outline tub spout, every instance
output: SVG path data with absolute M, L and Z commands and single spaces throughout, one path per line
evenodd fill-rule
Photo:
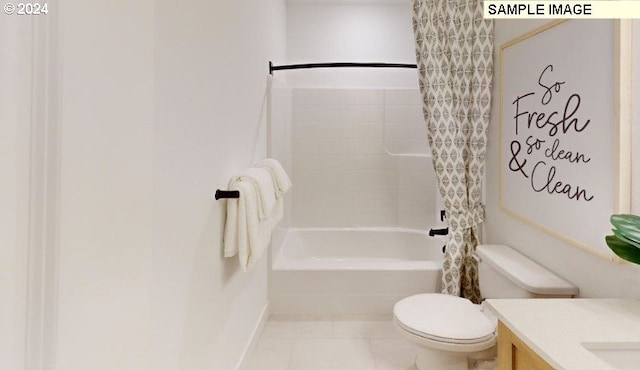
M 428 235 L 432 237 L 436 235 L 447 235 L 448 233 L 448 228 L 436 229 L 432 229 L 434 228 L 430 229 Z

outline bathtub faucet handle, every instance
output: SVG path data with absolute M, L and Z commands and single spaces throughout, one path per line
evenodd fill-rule
M 435 229 L 430 229 L 428 234 L 432 237 L 436 235 L 447 235 L 448 233 L 448 226 L 447 228 Z

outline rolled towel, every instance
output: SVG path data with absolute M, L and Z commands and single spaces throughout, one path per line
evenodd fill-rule
M 276 192 L 274 188 L 274 183 L 270 171 L 264 168 L 252 167 L 243 172 L 234 179 L 238 180 L 247 181 L 254 185 L 257 191 L 257 196 L 258 214 L 260 220 L 266 220 L 270 218 L 276 202 Z
M 285 193 L 287 192 L 292 185 L 291 180 L 282 166 L 277 160 L 270 158 L 266 158 L 258 163 L 255 167 L 263 168 L 267 169 L 271 174 L 273 178 L 275 192 L 277 198 L 281 197 Z

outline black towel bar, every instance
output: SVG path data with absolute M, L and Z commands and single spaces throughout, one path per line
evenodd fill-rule
M 221 190 L 217 189 L 215 193 L 215 196 L 214 196 L 216 200 L 223 199 L 236 199 L 240 198 L 240 192 L 238 191 L 229 191 Z

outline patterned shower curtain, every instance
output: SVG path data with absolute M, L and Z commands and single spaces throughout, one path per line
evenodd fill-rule
M 483 176 L 486 152 L 486 133 L 490 119 L 491 89 L 493 70 L 493 24 L 491 20 L 483 20 L 482 0 L 413 0 L 413 26 L 416 42 L 416 49 L 420 88 L 423 99 L 423 108 L 434 165 L 449 224 L 449 234 L 443 266 L 443 293 L 465 297 L 478 304 L 481 299 L 478 285 L 477 262 L 472 256 L 477 245 L 478 226 L 484 219 L 484 207 L 481 201 Z

